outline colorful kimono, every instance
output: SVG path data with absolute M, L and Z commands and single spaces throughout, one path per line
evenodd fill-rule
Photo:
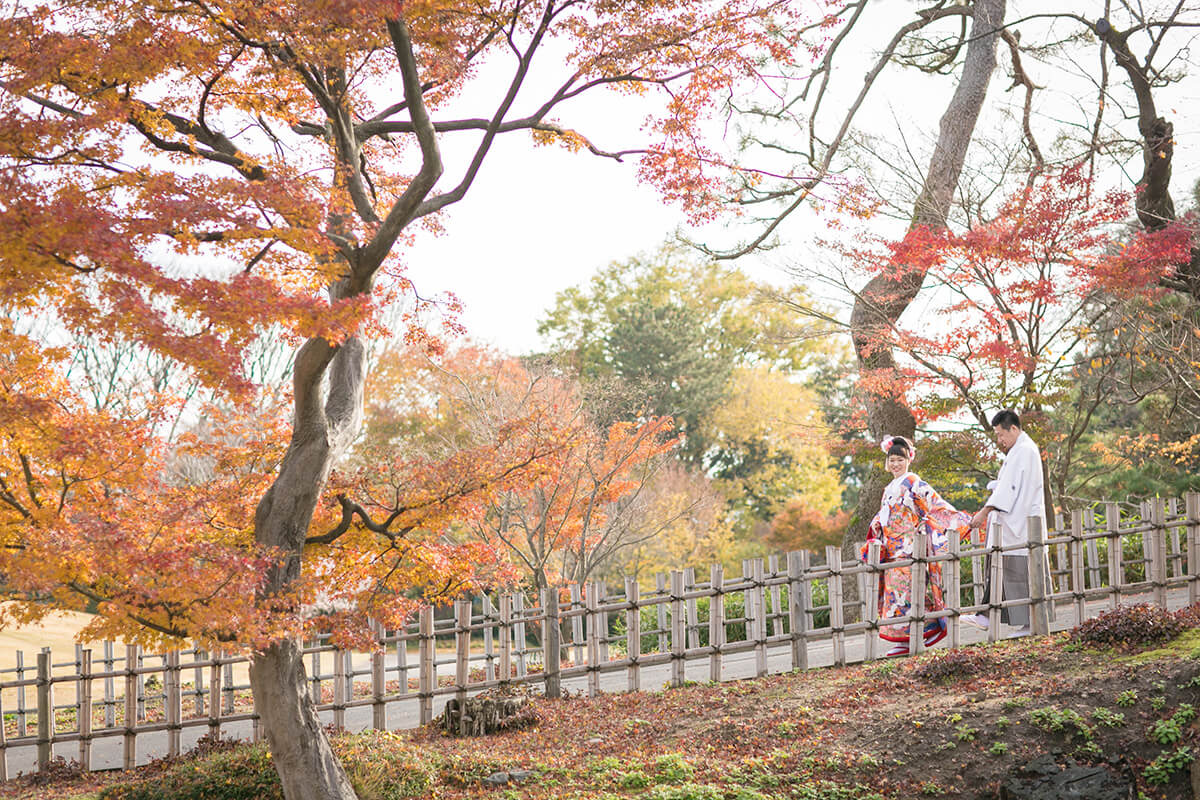
M 970 542 L 970 513 L 958 511 L 917 475 L 909 472 L 891 482 L 885 489 L 880 510 L 870 525 L 867 544 L 862 547 L 860 557 L 865 562 L 868 557 L 869 541 L 881 541 L 880 563 L 912 558 L 915 533 L 927 533 L 927 555 L 940 555 L 948 551 L 948 536 L 957 536 L 964 542 Z M 883 570 L 878 600 L 879 619 L 902 616 L 910 612 L 912 587 L 911 567 Z M 945 608 L 942 581 L 942 561 L 926 565 L 928 578 L 926 588 L 925 611 L 936 611 Z M 881 638 L 895 642 L 907 643 L 909 639 L 909 624 L 885 625 L 880 630 Z M 924 630 L 925 644 L 932 644 L 944 637 L 946 629 L 945 617 L 926 622 Z

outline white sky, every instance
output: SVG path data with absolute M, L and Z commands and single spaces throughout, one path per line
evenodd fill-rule
M 556 147 L 534 147 L 526 132 L 500 136 L 465 199 L 447 210 L 441 237 L 424 233 L 401 255 L 422 296 L 452 291 L 464 302 L 463 321 L 471 336 L 517 354 L 539 348 L 536 324 L 561 290 L 586 282 L 600 267 L 654 249 L 686 223 L 679 209 L 664 204 L 654 189 L 636 180 L 636 157 L 622 163 Z M 929 77 L 891 66 L 869 96 L 858 125 L 894 144 L 904 138 L 922 169 L 928 159 L 928 148 L 955 82 L 952 76 Z M 1082 43 L 1085 63 L 1076 65 L 1079 75 L 1069 79 L 1027 56 L 1025 66 L 1042 90 L 1036 95 L 1034 125 L 1043 148 L 1051 146 L 1055 128 L 1079 118 L 1096 100 L 1088 74 L 1098 65 L 1096 44 Z M 629 99 L 586 95 L 574 106 L 563 109 L 554 119 L 589 136 L 602 148 L 615 150 L 644 144 L 639 128 L 645 112 Z M 1175 177 L 1171 186 L 1179 206 L 1195 181 L 1197 133 L 1190 110 L 1199 98 L 1193 80 L 1157 92 L 1160 112 L 1175 120 L 1177 140 Z M 790 262 L 815 263 L 814 239 L 825 223 L 805 210 L 797 213 L 782 231 L 785 246 L 765 256 L 747 257 L 732 264 L 758 279 L 777 283 L 789 280 L 781 266 Z M 862 46 L 846 47 L 829 96 L 846 102 L 857 91 L 877 49 L 915 9 L 911 3 L 885 7 L 894 18 L 862 25 Z M 1008 49 L 1001 44 L 984 117 L 977 129 L 977 139 L 994 135 L 997 129 L 1019 130 L 1019 120 L 1004 115 L 1019 112 L 1023 90 L 1006 91 L 1012 81 Z M 447 169 L 442 186 L 456 180 L 472 141 L 443 136 L 442 147 Z M 540 100 L 550 82 L 535 68 L 511 116 L 520 116 Z M 476 98 L 463 98 L 460 107 L 434 117 L 487 115 L 491 111 L 473 102 L 494 95 L 494 86 L 475 84 Z M 1109 111 L 1106 122 L 1130 138 L 1136 137 L 1136 121 L 1122 119 L 1120 107 Z M 1126 178 L 1113 169 L 1105 181 L 1130 188 L 1142 169 L 1137 155 Z M 727 245 L 734 237 L 715 226 L 692 237 Z M 1009 20 L 1036 9 L 1018 1 L 1010 3 Z M 835 106 L 823 120 L 826 139 L 840 118 Z M 1125 74 L 1110 64 L 1111 79 L 1126 97 Z M 1076 32 L 1055 21 L 1047 38 Z M 904 224 L 882 219 L 877 222 L 898 234 Z

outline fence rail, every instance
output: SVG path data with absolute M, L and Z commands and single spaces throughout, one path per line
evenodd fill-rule
M 1076 621 L 1086 618 L 1086 601 L 1107 597 L 1112 608 L 1131 595 L 1146 594 L 1165 608 L 1168 590 L 1186 588 L 1187 603 L 1200 602 L 1200 493 L 1178 501 L 1153 500 L 1123 511 L 1115 502 L 1073 512 L 1047 533 L 1032 519 L 1030 537 L 1031 597 L 1006 600 L 997 591 L 987 606 L 980 602 L 988 561 L 992 587 L 1001 587 L 1004 548 L 964 547 L 952 540 L 948 553 L 929 556 L 924 535 L 916 536 L 914 558 L 880 564 L 877 544 L 866 562 L 844 560 L 838 547 L 745 561 L 740 578 L 726 576 L 722 565 L 713 565 L 703 580 L 691 569 L 656 576 L 653 590 L 644 590 L 631 578 L 616 592 L 602 582 L 543 591 L 534 599 L 515 592 L 456 602 L 449 617 L 424 608 L 413 623 L 399 630 L 377 629 L 378 650 L 356 657 L 320 638 L 305 648 L 310 693 L 317 710 L 331 712 L 335 727 L 345 727 L 347 709 L 370 706 L 373 727 L 385 728 L 390 704 L 415 704 L 420 724 L 432 721 L 436 697 L 457 696 L 501 686 L 540 685 L 548 696 L 559 695 L 563 678 L 583 677 L 590 695 L 600 693 L 602 673 L 625 673 L 628 691 L 640 690 L 645 668 L 668 663 L 671 685 L 683 684 L 687 662 L 707 662 L 709 680 L 720 681 L 729 655 L 752 652 L 756 675 L 767 675 L 769 648 L 787 644 L 792 669 L 808 669 L 812 644 L 830 642 L 835 665 L 847 663 L 846 641 L 861 636 L 866 660 L 875 659 L 880 626 L 909 623 L 915 651 L 923 650 L 922 626 L 931 619 L 949 617 L 949 646 L 958 645 L 958 615 L 981 612 L 990 615 L 989 640 L 998 638 L 1001 609 L 1029 605 L 1034 633 L 1045 633 L 1054 610 L 1072 608 Z M 35 746 L 39 769 L 50 762 L 55 747 L 77 742 L 79 764 L 91 770 L 94 741 L 121 736 L 124 767 L 137 764 L 139 737 L 165 730 L 168 756 L 181 752 L 183 730 L 198 728 L 217 735 L 231 723 L 251 720 L 254 739 L 261 735 L 249 695 L 245 655 L 185 649 L 155 655 L 106 641 L 98 652 L 77 646 L 71 660 L 55 661 L 47 648 L 30 663 L 18 652 L 16 666 L 0 672 L 0 781 L 9 778 L 9 751 Z M 880 620 L 874 600 L 884 571 L 911 566 L 914 585 L 922 585 L 929 564 L 942 562 L 947 608 L 929 612 L 919 591 L 907 616 Z M 845 584 L 857 584 L 856 600 L 846 600 Z

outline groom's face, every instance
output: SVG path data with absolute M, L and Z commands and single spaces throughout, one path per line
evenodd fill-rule
M 1007 453 L 1015 443 L 1020 434 L 1021 430 L 1019 426 L 1006 427 L 1002 425 L 998 425 L 994 429 L 996 440 L 999 446 L 1003 452 Z

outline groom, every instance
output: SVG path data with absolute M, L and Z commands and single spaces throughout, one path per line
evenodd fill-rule
M 992 492 L 984 507 L 974 515 L 970 525 L 987 530 L 987 547 L 994 547 L 995 523 L 999 523 L 1001 547 L 1019 546 L 1003 552 L 1003 590 L 1001 596 L 1004 601 L 1029 598 L 1028 535 L 1028 520 L 1031 515 L 1042 519 L 1042 531 L 1046 530 L 1041 456 L 1038 446 L 1021 428 L 1019 416 L 1010 408 L 997 413 L 991 421 L 996 440 L 1005 457 L 997 478 L 987 486 Z M 1001 609 L 1001 621 L 1016 628 L 1008 638 L 1027 635 L 1030 631 L 1030 611 L 1027 605 Z M 984 630 L 990 626 L 987 614 L 963 615 L 962 620 Z M 983 603 L 989 603 L 991 596 L 990 554 Z

